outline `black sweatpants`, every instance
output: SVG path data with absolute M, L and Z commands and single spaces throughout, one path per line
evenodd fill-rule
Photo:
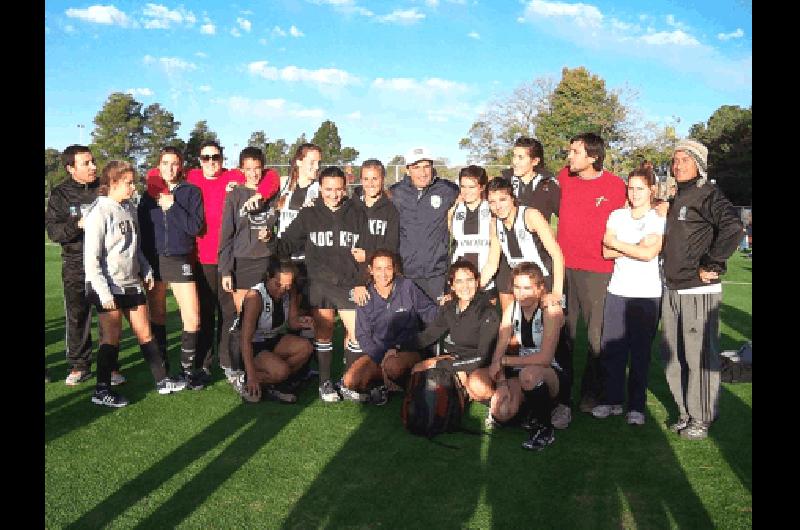
M 215 344 L 220 365 L 227 367 L 231 367 L 231 361 L 228 349 L 229 331 L 236 314 L 235 307 L 231 293 L 225 292 L 221 285 L 221 277 L 218 273 L 218 264 L 199 264 L 203 274 L 196 275 L 196 280 L 200 309 L 200 326 L 197 351 L 194 362 L 195 368 L 211 369 Z
M 66 344 L 66 358 L 71 370 L 90 371 L 92 362 L 92 345 L 91 328 L 93 304 L 87 298 L 82 262 L 80 265 L 62 262 L 62 275 L 65 310 Z

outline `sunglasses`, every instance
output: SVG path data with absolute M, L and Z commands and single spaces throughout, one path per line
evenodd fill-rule
M 210 160 L 216 161 L 220 161 L 222 159 L 222 155 L 220 154 L 214 154 L 212 155 L 200 155 L 199 158 L 202 161 L 207 162 Z

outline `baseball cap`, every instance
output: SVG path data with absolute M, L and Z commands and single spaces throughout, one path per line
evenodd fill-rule
M 429 150 L 425 147 L 416 147 L 411 149 L 406 153 L 405 158 L 405 162 L 406 166 L 412 165 L 421 160 L 428 160 L 432 162 L 434 161 L 434 158 Z

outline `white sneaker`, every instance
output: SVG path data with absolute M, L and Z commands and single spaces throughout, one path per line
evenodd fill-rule
M 319 385 L 319 394 L 321 399 L 326 402 L 337 402 L 342 400 L 339 394 L 333 384 L 330 380 L 326 380 Z
M 626 416 L 626 420 L 629 425 L 644 425 L 645 421 L 645 415 L 638 411 L 629 411 Z
M 551 415 L 551 422 L 554 428 L 562 430 L 567 428 L 571 421 L 571 408 L 563 404 L 558 404 L 554 409 Z
M 622 405 L 597 405 L 591 410 L 591 414 L 596 418 L 601 419 L 606 418 L 610 415 L 618 416 L 623 414 L 623 409 Z

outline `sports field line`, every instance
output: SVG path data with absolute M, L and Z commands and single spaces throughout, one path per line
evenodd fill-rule
M 720 283 L 724 284 L 739 285 L 752 285 L 752 282 L 743 282 L 727 281 L 723 281 Z

